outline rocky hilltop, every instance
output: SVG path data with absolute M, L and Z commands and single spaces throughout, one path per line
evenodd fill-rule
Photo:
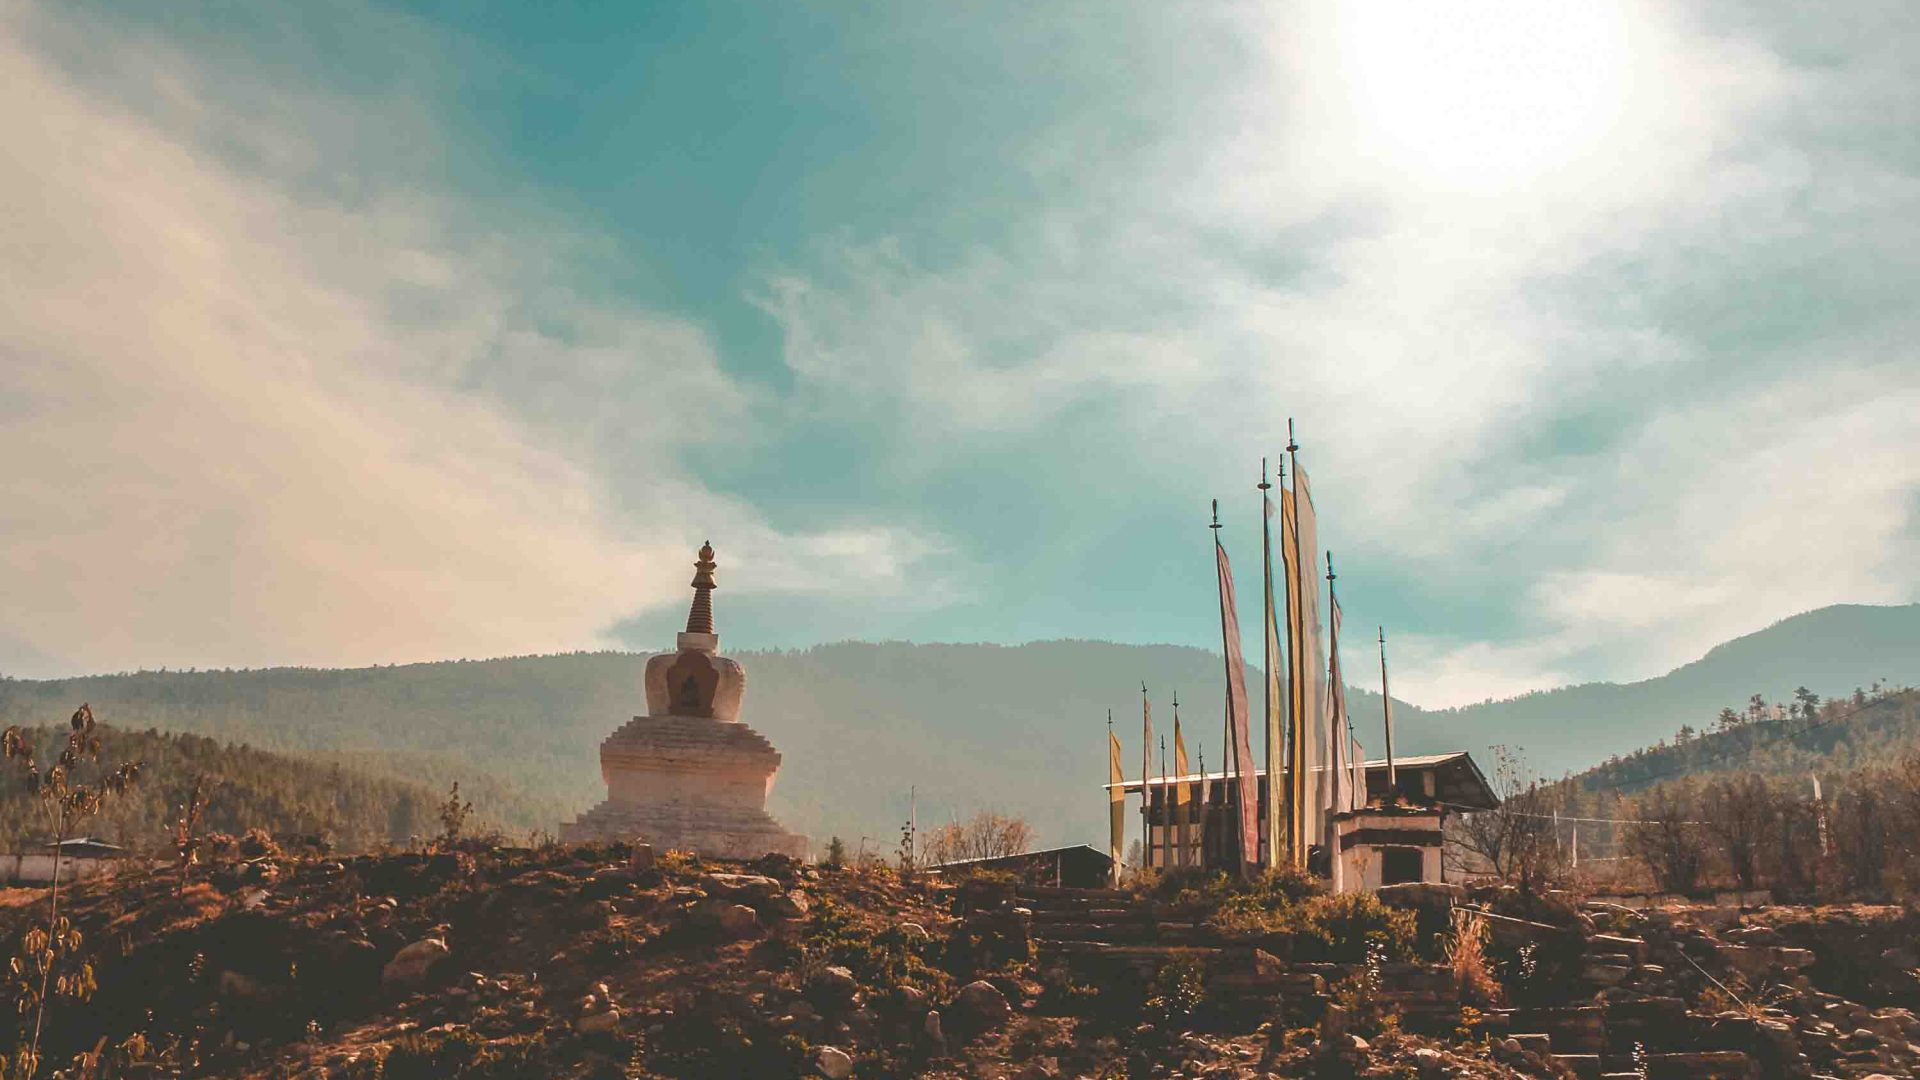
M 297 859 L 270 854 L 220 864 L 184 884 L 172 869 L 135 871 L 70 889 L 63 910 L 78 931 L 97 986 L 88 1001 L 58 999 L 47 1019 L 46 1061 L 97 1051 L 100 1075 L 343 1078 L 929 1076 L 971 1077 L 1252 1076 L 1769 1078 L 1907 1076 L 1920 1067 L 1913 944 L 1920 920 L 1901 907 L 1629 909 L 1498 889 L 1410 886 L 1333 898 L 1294 878 L 1237 886 L 1218 879 L 1167 880 L 1141 891 L 1050 889 L 987 876 L 954 883 L 874 869 L 814 867 L 776 856 L 750 863 L 708 862 L 615 844 Z M 9 938 L 44 910 L 43 895 L 15 890 L 3 912 Z

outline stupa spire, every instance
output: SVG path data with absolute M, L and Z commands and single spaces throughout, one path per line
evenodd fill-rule
M 686 626 L 686 633 L 711 635 L 715 634 L 712 609 L 712 590 L 717 587 L 714 575 L 717 564 L 714 560 L 714 551 L 709 542 L 703 542 L 695 563 L 696 573 L 691 583 L 695 591 Z

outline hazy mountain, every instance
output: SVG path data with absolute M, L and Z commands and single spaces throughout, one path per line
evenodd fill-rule
M 1806 686 L 1823 697 L 1845 696 L 1878 680 L 1894 686 L 1920 682 L 1920 606 L 1835 605 L 1802 614 L 1715 647 L 1704 656 L 1663 676 L 1629 684 L 1595 683 L 1524 695 L 1508 700 L 1424 714 L 1423 721 L 1460 743 L 1478 746 L 1502 743 L 1524 747 L 1529 763 L 1548 776 L 1578 770 L 1673 736 L 1682 724 L 1705 730 L 1723 706 L 1743 707 L 1755 692 L 1772 702 L 1789 702 L 1796 686 Z
M 1104 830 L 1105 716 L 1112 708 L 1131 775 L 1138 772 L 1141 681 L 1152 689 L 1156 733 L 1169 732 L 1172 693 L 1179 693 L 1191 751 L 1219 764 L 1222 671 L 1219 655 L 1195 648 L 1055 640 L 1016 646 L 841 643 L 804 650 L 737 654 L 749 673 L 743 718 L 769 736 L 786 756 L 771 806 L 788 824 L 823 842 L 830 833 L 892 849 L 915 790 L 922 823 L 989 806 L 1027 814 L 1044 841 L 1093 840 Z M 369 772 L 423 781 L 435 789 L 459 777 L 484 811 L 520 827 L 546 827 L 601 798 L 597 743 L 619 723 L 644 709 L 639 654 L 584 653 L 345 670 L 154 672 L 47 681 L 0 680 L 0 721 L 46 723 L 89 700 L 104 722 L 204 733 L 272 748 L 331 754 Z M 1920 605 L 1888 608 L 1843 606 L 1807 613 L 1719 647 L 1666 676 L 1626 685 L 1589 684 L 1461 709 L 1428 712 L 1397 703 L 1398 745 L 1408 753 L 1506 743 L 1522 746 L 1537 768 L 1557 775 L 1654 742 L 1687 724 L 1703 729 L 1723 705 L 1742 705 L 1753 692 L 1784 702 L 1801 683 L 1828 697 L 1880 680 L 1920 682 Z M 1350 691 L 1364 742 L 1377 750 L 1378 696 Z

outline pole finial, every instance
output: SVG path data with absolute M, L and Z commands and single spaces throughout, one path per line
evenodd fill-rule
M 714 552 L 709 542 L 703 541 L 695 562 L 696 573 L 690 583 L 695 593 L 686 626 L 686 633 L 711 635 L 715 633 L 713 619 L 712 592 L 717 586 L 714 574 L 717 565 Z
M 1216 530 L 1221 529 L 1218 512 L 1218 498 L 1212 499 L 1212 521 L 1210 528 Z
M 1327 550 L 1325 554 L 1327 569 L 1326 579 L 1330 581 L 1335 580 L 1336 576 L 1333 565 L 1333 559 L 1331 550 Z
M 1289 441 L 1286 448 L 1289 453 L 1295 453 L 1299 448 L 1294 436 L 1294 422 L 1291 416 L 1288 420 L 1288 435 Z
M 1270 490 L 1273 485 L 1268 481 L 1268 459 L 1263 455 L 1262 462 L 1261 482 L 1256 486 L 1260 490 L 1265 491 Z

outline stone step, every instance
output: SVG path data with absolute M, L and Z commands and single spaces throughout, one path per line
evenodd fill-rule
M 1037 900 L 1097 900 L 1118 901 L 1128 905 L 1138 900 L 1133 894 L 1123 890 L 1103 888 L 1083 888 L 1021 884 L 1016 889 L 1016 895 L 1022 898 Z
M 1076 919 L 1112 919 L 1121 920 L 1159 915 L 1172 915 L 1171 910 L 1144 904 L 1117 908 L 1111 901 L 1054 903 L 1017 898 L 1013 903 L 1038 920 L 1070 921 Z
M 1059 957 L 1076 966 L 1097 967 L 1127 967 L 1149 975 L 1166 964 L 1179 960 L 1195 960 L 1208 964 L 1224 952 L 1221 947 L 1205 945 L 1135 944 L 1082 941 L 1036 942 L 1036 950 L 1043 955 Z
M 1582 1080 L 1599 1080 L 1602 1076 L 1602 1062 L 1599 1054 L 1553 1054 L 1553 1060 Z
M 1574 1006 L 1558 1008 L 1515 1009 L 1507 1014 L 1508 1032 L 1513 1036 L 1538 1033 L 1548 1037 L 1554 1052 L 1573 1055 L 1600 1054 L 1605 1047 L 1606 1025 L 1602 1009 L 1597 1006 Z
M 1643 939 L 1617 935 L 1597 934 L 1588 939 L 1588 954 L 1601 954 L 1622 955 L 1630 957 L 1635 964 L 1644 963 L 1648 955 L 1648 945 Z
M 1191 923 L 1055 923 L 1032 927 L 1032 939 L 1040 942 L 1094 941 L 1144 943 L 1183 944 L 1200 943 L 1208 936 L 1203 928 Z
M 1602 1057 L 1603 1073 L 1635 1073 L 1638 1065 L 1644 1064 L 1644 1080 L 1753 1080 L 1758 1074 L 1751 1059 L 1746 1053 L 1738 1051 L 1689 1051 L 1683 1052 L 1648 1053 L 1637 1059 L 1631 1056 L 1609 1054 Z

